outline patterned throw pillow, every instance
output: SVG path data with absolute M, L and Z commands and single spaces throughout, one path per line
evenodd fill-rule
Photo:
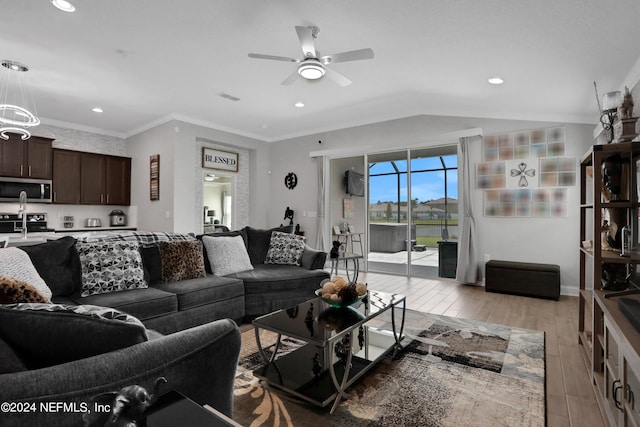
M 32 285 L 23 281 L 18 280 L 12 277 L 0 276 L 0 304 L 25 303 L 48 303 L 51 301 L 47 298 Z
M 265 260 L 265 264 L 279 264 L 300 266 L 303 252 L 305 247 L 305 237 L 293 234 L 274 231 L 271 236 L 270 245 Z
M 8 277 L 11 277 L 34 286 L 42 295 L 48 299 L 52 298 L 52 292 L 38 273 L 27 253 L 15 247 L 0 249 L 0 275 Z
M 184 241 L 158 242 L 158 246 L 160 254 L 162 270 L 162 281 L 166 283 L 189 279 L 201 278 L 206 276 L 204 265 L 203 251 L 201 242 L 197 240 Z
M 82 279 L 82 291 L 81 296 L 86 296 L 134 289 L 147 288 L 148 284 L 144 281 L 144 272 L 138 242 L 76 242 L 81 265 Z
M 217 276 L 225 276 L 244 271 L 253 270 L 254 268 L 251 262 L 242 236 L 223 236 L 219 237 L 207 236 L 203 236 L 202 240 L 205 245 L 213 274 Z
M 56 304 L 30 304 L 13 304 L 0 306 L 0 336 L 25 359 L 31 369 L 54 365 L 109 352 L 134 345 L 149 340 L 146 329 L 140 320 L 127 314 L 111 308 L 88 305 L 75 306 Z

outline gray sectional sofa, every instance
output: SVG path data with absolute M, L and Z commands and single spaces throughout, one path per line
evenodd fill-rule
M 313 292 L 329 274 L 323 269 L 327 254 L 305 246 L 301 266 L 270 264 L 264 264 L 272 231 L 291 231 L 288 227 L 269 229 L 246 227 L 241 230 L 225 233 L 216 233 L 194 236 L 172 233 L 147 233 L 133 232 L 86 240 L 91 241 L 138 241 L 141 246 L 143 264 L 150 283 L 149 288 L 82 296 L 80 268 L 75 239 L 68 237 L 38 245 L 23 248 L 30 256 L 37 270 L 53 291 L 53 303 L 76 305 L 88 304 L 115 308 L 138 318 L 149 328 L 167 334 L 223 318 L 230 318 L 240 323 L 275 310 L 285 308 L 314 297 Z M 220 237 L 241 236 L 245 242 L 253 270 L 240 272 L 223 277 L 212 274 L 205 248 L 203 254 L 206 276 L 167 283 L 162 282 L 156 245 L 165 241 L 181 241 L 187 239 L 201 240 L 203 236 Z
M 101 241 L 135 241 L 139 243 L 145 279 L 149 287 L 83 296 L 80 258 L 78 252 L 79 242 L 69 237 L 29 247 L 24 247 L 37 271 L 51 289 L 53 303 L 82 308 L 86 305 L 108 307 L 137 318 L 142 323 L 127 328 L 142 328 L 143 339 L 127 347 L 101 353 L 97 350 L 91 356 L 52 365 L 47 362 L 47 342 L 55 347 L 60 345 L 60 335 L 71 353 L 82 338 L 74 334 L 88 323 L 97 322 L 99 327 L 111 327 L 110 319 L 80 318 L 74 313 L 38 313 L 37 316 L 57 316 L 65 322 L 51 320 L 41 323 L 44 328 L 54 328 L 51 337 L 45 332 L 42 339 L 29 338 L 30 330 L 36 323 L 17 318 L 14 307 L 0 305 L 0 344 L 0 401 L 41 403 L 49 401 L 88 402 L 97 394 L 117 390 L 125 385 L 140 384 L 150 389 L 157 376 L 165 376 L 169 381 L 168 387 L 179 391 L 201 404 L 209 404 L 227 415 L 231 414 L 234 373 L 240 350 L 240 333 L 236 322 L 246 321 L 274 310 L 288 307 L 313 297 L 313 292 L 329 275 L 323 268 L 327 255 L 305 245 L 300 266 L 264 263 L 272 231 L 290 231 L 286 229 L 263 230 L 247 227 L 234 232 L 198 236 L 169 233 L 131 233 L 94 239 Z M 205 237 L 242 236 L 253 268 L 223 277 L 212 274 L 209 258 L 204 245 L 200 245 L 205 266 L 204 276 L 165 283 L 158 250 L 165 242 L 182 241 L 197 243 Z M 78 413 L 44 414 L 13 414 L 0 414 L 0 425 L 45 425 L 56 426 L 79 425 Z M 81 326 L 68 327 L 66 321 L 77 322 Z M 28 351 L 37 355 L 21 358 Z M 102 341 L 96 338 L 94 344 L 100 347 Z M 39 349 L 37 343 L 42 342 L 45 348 Z

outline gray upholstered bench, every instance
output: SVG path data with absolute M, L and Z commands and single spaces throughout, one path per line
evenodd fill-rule
M 486 268 L 485 291 L 507 293 L 529 296 L 553 299 L 558 300 L 560 293 L 560 269 L 559 265 L 492 260 L 486 263 Z

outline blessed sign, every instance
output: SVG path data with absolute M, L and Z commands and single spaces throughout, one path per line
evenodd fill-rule
M 203 147 L 202 152 L 202 167 L 206 168 L 223 170 L 237 172 L 238 170 L 238 153 L 229 152 Z

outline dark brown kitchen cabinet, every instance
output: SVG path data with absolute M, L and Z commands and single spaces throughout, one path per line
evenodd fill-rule
M 103 155 L 88 153 L 82 153 L 81 158 L 80 183 L 81 192 L 80 199 L 80 204 L 107 205 L 130 205 L 130 174 L 131 162 L 130 158 Z
M 105 203 L 111 205 L 130 205 L 131 164 L 131 159 L 126 157 L 106 156 L 105 180 L 106 198 Z
M 9 133 L 10 138 L 6 140 L 0 138 L 0 176 L 46 179 L 52 179 L 52 139 L 48 138 L 33 136 L 24 142 L 19 135 Z
M 81 193 L 80 204 L 86 204 L 98 205 L 105 204 L 106 199 L 105 182 L 105 156 L 97 154 L 87 153 L 81 153 L 81 171 L 80 175 L 81 189 Z
M 53 189 L 53 203 L 62 204 L 80 204 L 80 185 L 81 153 L 76 151 L 53 149 L 53 177 L 52 181 Z

